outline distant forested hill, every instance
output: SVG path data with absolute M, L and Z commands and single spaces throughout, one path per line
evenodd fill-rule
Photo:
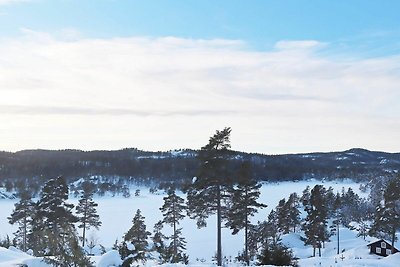
M 138 183 L 156 186 L 165 183 L 172 183 L 183 184 L 191 180 L 197 174 L 199 163 L 196 150 L 183 149 L 164 152 L 151 152 L 131 148 L 114 151 L 46 150 L 26 150 L 13 153 L 9 152 L 0 152 L 0 187 L 4 187 L 8 190 L 30 186 L 31 190 L 39 189 L 48 179 L 63 175 L 72 183 L 81 178 L 96 177 L 103 183 L 108 183 L 111 187 L 118 183 L 122 185 L 128 183 Z M 306 178 L 329 179 L 351 178 L 357 180 L 366 180 L 374 177 L 396 173 L 400 168 L 400 153 L 390 153 L 369 151 L 364 149 L 352 149 L 342 152 L 296 154 L 276 155 L 267 155 L 232 151 L 230 157 L 230 165 L 228 169 L 232 171 L 232 177 L 241 161 L 251 161 L 252 167 L 253 176 L 260 180 L 269 181 L 298 180 Z

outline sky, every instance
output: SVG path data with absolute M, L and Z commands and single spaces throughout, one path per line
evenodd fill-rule
M 228 127 L 232 128 L 231 143 L 234 150 L 271 154 L 340 151 L 356 147 L 389 152 L 400 152 L 399 134 L 400 128 L 400 1 L 316 0 L 255 0 L 251 1 L 237 0 L 160 0 L 156 1 L 112 0 L 0 0 L 0 151 L 15 151 L 30 149 L 56 149 L 109 150 L 133 147 L 145 150 L 163 151 L 182 148 L 198 149 L 206 144 L 215 131 Z

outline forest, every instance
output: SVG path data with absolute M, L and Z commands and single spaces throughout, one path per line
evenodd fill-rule
M 111 192 L 115 194 L 126 194 L 126 190 L 123 186 L 127 184 L 139 184 L 159 188 L 167 188 L 172 184 L 180 188 L 191 182 L 192 178 L 197 176 L 201 162 L 198 156 L 201 150 L 182 149 L 164 152 L 151 152 L 134 149 L 124 149 L 115 151 L 96 151 L 62 150 L 57 151 L 43 150 L 28 150 L 16 152 L 0 152 L 0 187 L 4 187 L 9 192 L 16 191 L 28 187 L 33 195 L 37 195 L 46 181 L 55 177 L 63 176 L 72 187 L 70 191 L 75 191 L 73 183 L 80 179 L 91 179 L 96 185 L 100 194 Z M 244 161 L 252 164 L 251 175 L 258 181 L 266 181 L 270 182 L 302 180 L 311 178 L 333 180 L 347 178 L 357 181 L 368 182 L 376 177 L 387 176 L 400 169 L 400 153 L 390 153 L 369 151 L 364 149 L 352 149 L 342 152 L 272 155 L 240 152 L 229 150 L 227 157 L 226 168 L 234 174 Z

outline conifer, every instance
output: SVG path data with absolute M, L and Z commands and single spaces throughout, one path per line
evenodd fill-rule
M 90 229 L 91 226 L 97 229 L 101 226 L 101 222 L 97 213 L 96 208 L 98 204 L 94 202 L 93 197 L 94 189 L 94 185 L 89 182 L 84 182 L 82 185 L 82 189 L 81 196 L 79 200 L 79 203 L 76 207 L 76 211 L 78 215 L 79 222 L 78 227 L 82 229 L 82 246 L 85 247 L 86 235 L 86 230 Z

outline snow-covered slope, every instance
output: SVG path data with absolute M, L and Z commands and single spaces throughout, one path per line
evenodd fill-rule
M 164 193 L 151 194 L 148 188 L 142 187 L 139 195 L 128 198 L 118 197 L 107 197 L 95 198 L 98 205 L 98 212 L 103 223 L 99 231 L 89 231 L 88 237 L 93 236 L 105 247 L 110 248 L 116 240 L 120 241 L 125 232 L 130 228 L 133 217 L 137 209 L 141 209 L 148 230 L 152 231 L 154 224 L 161 219 L 161 213 L 159 209 L 162 205 Z M 299 262 L 300 266 L 383 266 L 400 266 L 400 260 L 399 255 L 393 255 L 383 259 L 376 256 L 370 255 L 366 246 L 372 239 L 365 241 L 361 238 L 357 237 L 355 232 L 344 228 L 340 232 L 341 240 L 339 249 L 345 251 L 338 256 L 336 250 L 335 236 L 331 237 L 332 242 L 327 243 L 322 252 L 322 258 L 309 258 L 312 254 L 312 248 L 303 244 L 298 233 L 286 235 L 282 237 L 283 242 L 293 249 L 296 256 L 300 258 Z M 211 217 L 208 221 L 208 227 L 201 229 L 197 229 L 196 222 L 188 218 L 182 221 L 183 234 L 187 241 L 187 251 L 192 265 L 205 266 L 212 264 L 211 258 L 215 253 L 216 241 L 215 218 Z M 263 185 L 260 201 L 269 205 L 266 209 L 261 210 L 253 219 L 255 221 L 264 220 L 271 209 L 275 207 L 280 199 L 286 198 L 293 192 L 301 193 L 308 184 L 311 188 L 322 181 L 309 180 L 309 181 L 275 183 Z M 39 259 L 35 259 L 28 255 L 17 251 L 7 250 L 3 248 L 0 252 L 0 267 L 10 266 L 20 263 L 25 263 L 32 267 L 44 267 Z M 243 233 L 233 236 L 228 229 L 223 229 L 223 255 L 233 259 L 243 247 Z M 16 228 L 8 224 L 7 218 L 11 213 L 16 200 L 0 200 L 0 237 L 4 238 L 8 233 L 11 237 Z M 342 187 L 349 187 L 362 196 L 366 196 L 359 192 L 359 184 L 349 181 L 331 182 L 322 183 L 326 187 L 332 186 L 335 191 L 341 191 Z M 99 256 L 93 257 L 94 261 L 102 267 L 104 262 L 117 260 L 115 253 L 111 252 L 103 258 Z M 78 200 L 73 198 L 69 201 L 76 204 Z M 138 188 L 132 188 L 133 192 Z M 168 226 L 164 230 L 169 231 Z M 339 258 L 343 254 L 344 259 Z

